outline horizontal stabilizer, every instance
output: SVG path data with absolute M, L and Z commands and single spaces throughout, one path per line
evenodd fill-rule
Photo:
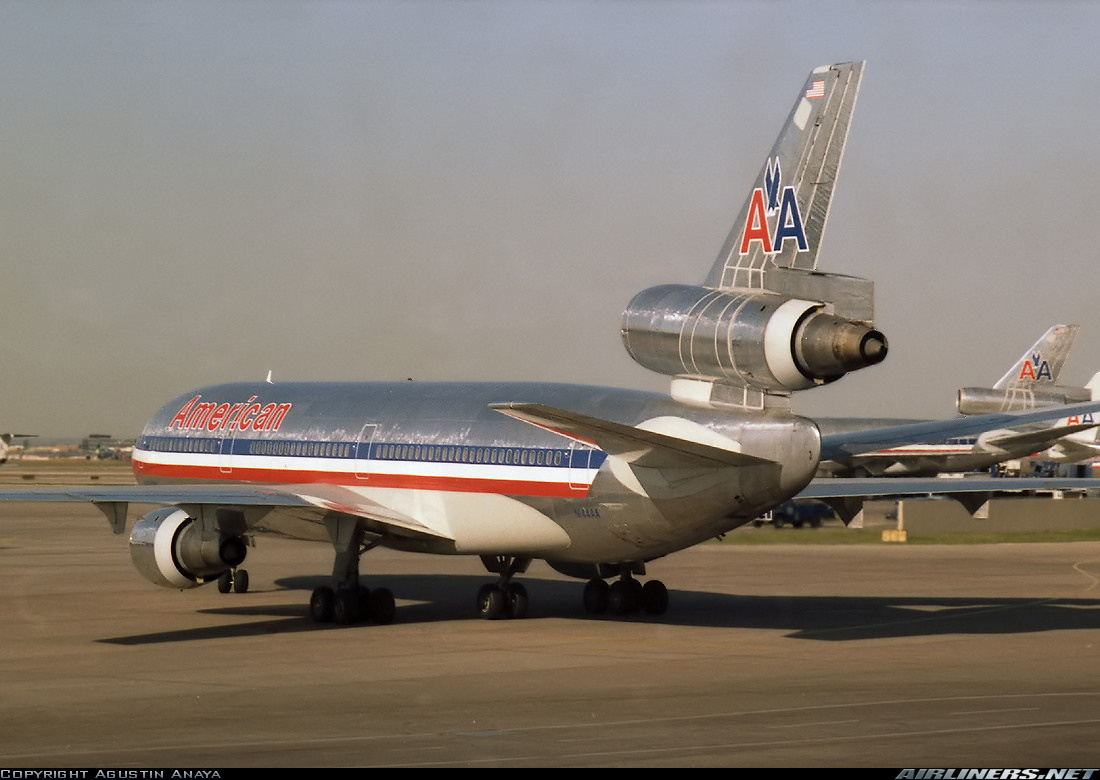
M 775 465 L 772 461 L 714 446 L 588 416 L 535 403 L 490 404 L 490 408 L 514 418 L 579 442 L 595 446 L 610 455 L 622 458 L 633 465 L 657 469 L 702 467 L 706 468 L 738 466 Z

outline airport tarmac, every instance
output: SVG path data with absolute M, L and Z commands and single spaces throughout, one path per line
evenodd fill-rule
M 0 504 L 0 768 L 211 769 L 287 766 L 563 767 L 580 766 L 1096 767 L 1100 761 L 1100 542 L 938 546 L 702 545 L 649 565 L 670 589 L 671 610 L 663 617 L 592 618 L 580 609 L 581 586 L 536 562 L 524 579 L 532 600 L 526 620 L 489 622 L 474 617 L 474 592 L 489 579 L 476 558 L 420 556 L 375 550 L 363 558 L 367 584 L 391 587 L 399 602 L 394 625 L 318 626 L 307 617 L 308 593 L 331 569 L 328 547 L 262 538 L 248 556 L 252 592 L 222 595 L 212 586 L 178 593 L 146 583 L 129 563 L 125 537 L 113 536 L 99 511 L 84 505 Z

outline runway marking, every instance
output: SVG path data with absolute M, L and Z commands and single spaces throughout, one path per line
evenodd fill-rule
M 799 723 L 790 723 L 770 725 L 766 728 L 779 729 L 805 728 L 823 726 L 832 726 L 844 724 L 860 723 L 860 719 L 850 719 L 846 720 L 836 720 L 814 721 Z
M 1029 708 L 1012 708 L 985 710 L 963 711 L 948 713 L 951 716 L 968 716 L 984 714 L 996 714 L 1010 712 L 1035 711 L 1040 710 L 1036 706 Z
M 1085 588 L 1085 592 L 1093 591 L 1100 583 L 1100 577 L 1095 576 L 1081 568 L 1083 565 L 1100 563 L 1100 560 L 1091 560 L 1087 561 L 1082 561 L 1075 564 L 1071 568 L 1091 580 L 1091 585 Z

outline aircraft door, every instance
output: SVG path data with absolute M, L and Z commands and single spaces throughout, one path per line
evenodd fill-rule
M 367 423 L 361 429 L 356 446 L 355 469 L 356 478 L 362 480 L 368 480 L 373 470 L 371 462 L 373 458 L 372 448 L 378 425 L 374 423 Z
M 590 486 L 587 476 L 592 454 L 592 448 L 578 442 L 572 442 L 569 451 L 569 486 L 571 490 L 587 490 Z
M 218 441 L 217 445 L 219 470 L 221 474 L 230 474 L 232 471 L 232 455 L 236 434 L 234 432 L 229 435 L 222 436 Z

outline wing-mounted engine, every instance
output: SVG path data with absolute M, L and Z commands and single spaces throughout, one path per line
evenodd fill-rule
M 1076 403 L 1091 400 L 1091 391 L 1087 388 L 1052 386 L 1045 389 L 1034 389 L 1012 388 L 1008 389 L 982 388 L 960 388 L 957 397 L 957 408 L 959 413 L 965 415 L 976 415 L 1036 408 Z
M 243 562 L 247 549 L 240 536 L 203 537 L 199 523 L 182 509 L 170 507 L 150 512 L 141 518 L 133 527 L 130 538 L 130 551 L 133 564 L 144 577 L 155 584 L 178 589 L 193 588 L 212 580 Z

